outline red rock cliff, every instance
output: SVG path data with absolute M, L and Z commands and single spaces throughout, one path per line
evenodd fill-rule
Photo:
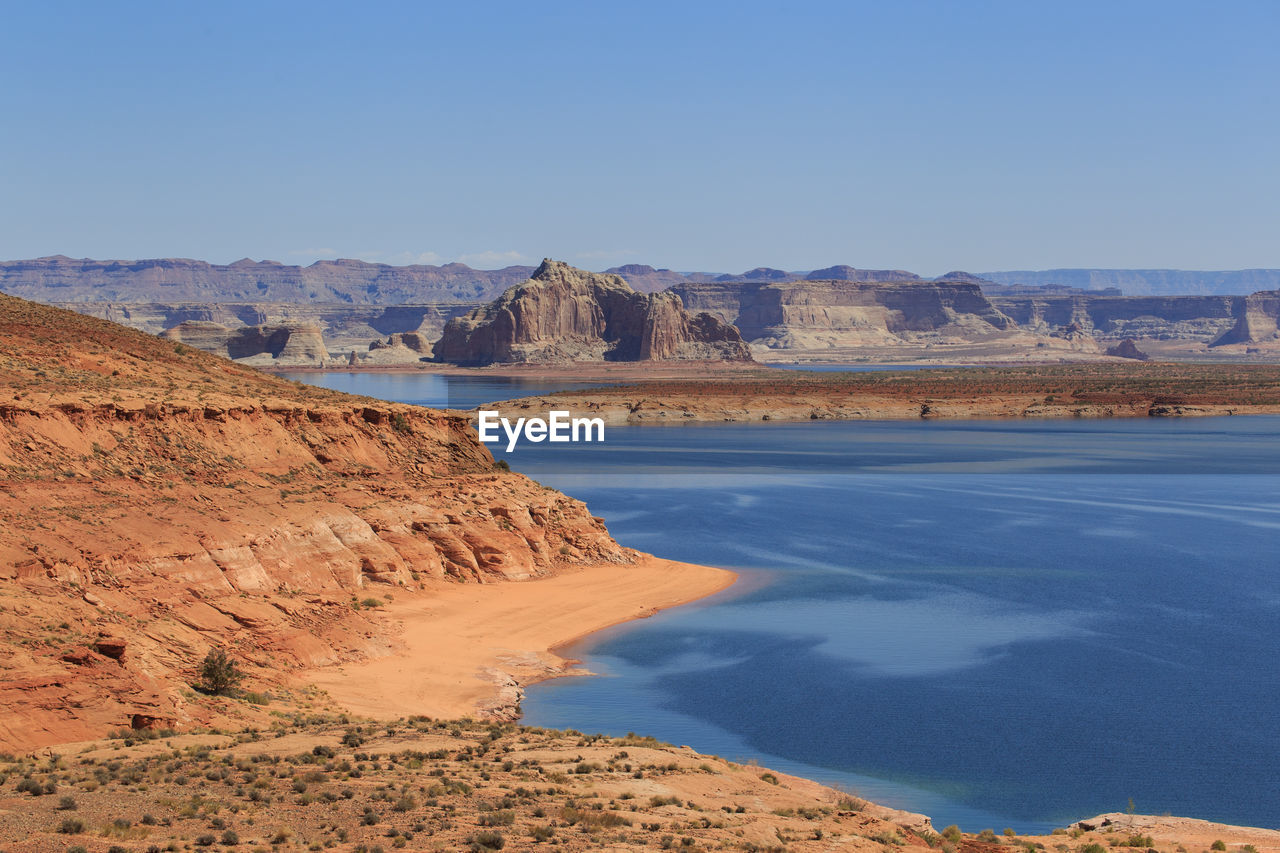
M 283 381 L 213 356 L 92 318 L 0 295 L 0 617 L 0 750 L 99 736 L 112 728 L 158 723 L 187 726 L 208 718 L 188 690 L 196 664 L 213 645 L 229 646 L 259 684 L 271 684 L 293 668 L 384 653 L 393 641 L 389 628 L 352 601 L 445 583 L 502 581 L 546 574 L 573 563 L 627 562 L 632 559 L 582 503 L 497 467 L 464 420 L 441 412 L 342 395 Z

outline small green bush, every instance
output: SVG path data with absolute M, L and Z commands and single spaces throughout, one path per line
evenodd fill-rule
M 1227 850 L 1226 845 L 1223 841 L 1219 839 L 1214 841 L 1211 846 L 1211 849 L 1215 851 L 1223 851 Z
M 207 693 L 215 695 L 226 695 L 243 679 L 243 674 L 222 648 L 215 648 L 210 650 L 199 667 L 197 688 Z

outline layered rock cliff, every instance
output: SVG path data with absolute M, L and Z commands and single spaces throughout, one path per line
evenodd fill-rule
M 191 320 L 166 330 L 161 334 L 162 338 L 194 347 L 210 353 L 252 364 L 266 364 L 322 367 L 330 362 L 330 356 L 325 346 L 322 330 L 315 324 L 284 324 L 272 326 L 248 326 L 231 329 L 216 323 Z
M 681 359 L 750 360 L 750 353 L 734 326 L 707 314 L 691 316 L 673 293 L 641 294 L 617 276 L 587 272 L 547 259 L 528 281 L 509 289 L 492 303 L 448 322 L 434 349 L 437 360 L 472 365 L 493 363 L 662 360 Z
M 1014 329 L 1012 321 L 989 302 L 973 282 L 866 282 L 846 280 L 806 281 L 772 283 L 689 283 L 671 289 L 692 310 L 704 311 L 737 326 L 746 340 L 766 348 L 815 350 L 838 347 L 984 339 Z
M 1224 296 L 1166 296 L 1132 297 L 1076 293 L 1064 295 L 1027 294 L 989 296 L 991 303 L 1026 330 L 1040 334 L 1053 334 L 1074 324 L 1100 340 L 1119 341 L 1128 338 L 1167 340 L 1211 341 L 1231 326 L 1244 297 Z
M 271 686 L 296 668 L 383 654 L 395 644 L 394 632 L 359 602 L 446 583 L 502 581 L 553 573 L 565 565 L 631 561 L 582 503 L 497 467 L 463 419 L 433 411 L 302 387 L 175 343 L 73 313 L 0 295 L 0 590 L 0 750 L 102 735 L 111 728 L 209 722 L 209 712 L 189 690 L 195 664 L 214 645 L 228 646 L 247 666 L 254 684 Z
M 1280 344 L 1280 289 L 1255 293 L 1236 302 L 1232 326 L 1211 344 L 1216 347 L 1237 344 Z

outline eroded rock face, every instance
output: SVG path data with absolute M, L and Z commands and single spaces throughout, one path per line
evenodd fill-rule
M 363 659 L 394 648 L 395 630 L 352 599 L 418 592 L 435 584 L 499 582 L 541 576 L 572 564 L 627 563 L 633 559 L 580 502 L 498 468 L 463 418 L 412 406 L 379 403 L 288 383 L 198 350 L 92 318 L 0 295 L 0 418 L 0 651 L 0 750 L 83 739 L 139 724 L 185 727 L 209 723 L 209 710 L 188 697 L 196 665 L 212 646 L 230 647 L 255 684 L 269 687 L 299 667 Z M 55 643 L 46 644 L 50 625 L 62 625 Z
M 1084 293 L 1060 294 L 1023 294 L 1015 295 L 994 295 L 990 297 L 992 303 L 1026 330 L 1038 334 L 1054 334 L 1075 323 L 1099 340 L 1120 341 L 1126 338 L 1167 340 L 1182 339 L 1209 342 L 1221 335 L 1233 322 L 1243 298 L 1231 296 L 1179 296 L 1137 297 Z
M 529 280 L 510 289 L 492 303 L 448 322 L 434 354 L 441 361 L 472 365 L 496 363 L 697 359 L 750 360 L 750 353 L 734 326 L 709 315 L 689 316 L 679 296 L 672 293 L 641 294 L 617 276 L 591 273 L 546 259 Z
M 757 345 L 782 349 L 820 349 L 828 347 L 916 342 L 928 339 L 977 340 L 1013 329 L 1014 323 L 987 300 L 975 282 L 869 282 L 846 280 L 804 281 L 772 283 L 690 283 L 671 289 L 693 310 L 705 311 L 737 326 L 745 339 Z
M 320 327 L 313 324 L 291 324 L 248 326 L 232 329 L 214 322 L 193 320 L 184 322 L 161 333 L 161 337 L 228 358 L 256 363 L 305 366 L 323 366 L 330 358 Z
M 1212 343 L 1212 347 L 1236 344 L 1275 344 L 1280 342 L 1280 289 L 1254 293 L 1240 301 L 1235 312 L 1234 325 Z

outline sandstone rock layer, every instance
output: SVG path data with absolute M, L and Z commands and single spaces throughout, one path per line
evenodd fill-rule
M 735 327 L 708 314 L 690 315 L 674 293 L 644 294 L 635 291 L 619 276 L 586 272 L 549 259 L 540 266 L 531 279 L 506 291 L 499 300 L 448 322 L 434 352 L 438 360 L 467 365 L 528 362 L 621 361 L 690 359 L 750 360 L 750 353 Z
M 514 580 L 554 573 L 559 566 L 632 561 L 582 503 L 497 467 L 462 419 L 434 411 L 307 388 L 174 343 L 73 313 L 0 295 L 0 608 L 0 750 L 100 736 L 114 727 L 208 723 L 207 712 L 189 693 L 196 664 L 212 646 L 226 646 L 249 669 L 250 683 L 263 690 L 298 668 L 385 654 L 396 644 L 394 630 L 360 602 L 443 584 Z

